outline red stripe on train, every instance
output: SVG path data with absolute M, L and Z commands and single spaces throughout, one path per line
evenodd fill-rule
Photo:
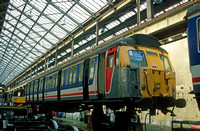
M 194 77 L 196 78 L 192 78 L 192 82 L 195 83 L 200 82 L 200 77 Z

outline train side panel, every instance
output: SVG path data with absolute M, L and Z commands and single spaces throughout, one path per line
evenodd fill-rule
M 195 95 L 199 108 L 200 110 L 200 4 L 199 4 L 195 6 L 190 8 L 187 13 L 186 17 L 188 25 L 188 43 L 189 53 L 190 65 L 192 76 L 193 88 Z

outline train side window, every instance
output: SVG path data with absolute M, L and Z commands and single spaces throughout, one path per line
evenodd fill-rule
M 69 84 L 72 84 L 72 78 L 73 68 L 71 68 L 70 71 L 69 80 Z
M 55 86 L 57 89 L 58 81 L 58 73 L 56 73 L 56 77 L 55 80 L 56 78 L 55 82 L 56 80 Z
M 61 86 L 63 86 L 64 80 L 64 70 L 62 70 L 61 82 Z
M 74 67 L 73 79 L 73 83 L 76 83 L 77 69 L 77 66 Z
M 66 70 L 65 81 L 65 85 L 68 85 L 69 71 L 70 70 Z
M 198 51 L 200 54 L 200 19 L 198 19 L 197 25 L 198 31 L 197 29 L 197 34 L 198 46 Z
M 114 52 L 108 55 L 108 65 L 107 63 L 108 68 L 109 68 L 114 66 Z
M 43 80 L 40 80 L 39 87 L 39 91 L 41 91 L 43 86 Z
M 35 88 L 34 86 L 35 90 L 34 92 L 37 92 L 38 90 L 38 81 L 35 81 Z
M 82 82 L 83 76 L 83 64 L 80 64 L 79 69 L 79 82 Z
M 54 81 L 52 81 L 53 79 L 51 75 L 49 78 L 49 82 L 48 80 L 49 84 L 49 88 L 47 89 L 51 89 L 53 86 L 52 82 Z
M 52 88 L 55 88 L 55 73 L 52 78 Z
M 93 79 L 94 77 L 94 68 L 95 60 L 91 60 L 90 63 L 90 72 L 89 79 Z

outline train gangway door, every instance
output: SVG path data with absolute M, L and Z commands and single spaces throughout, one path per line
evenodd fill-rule
M 114 71 L 114 69 L 116 61 L 116 54 L 118 47 L 117 45 L 116 47 L 115 47 L 108 49 L 106 59 L 106 91 L 105 89 L 106 93 L 109 93 L 111 89 L 112 80 Z

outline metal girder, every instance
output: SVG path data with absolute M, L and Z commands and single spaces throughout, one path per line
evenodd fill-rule
M 38 9 L 32 4 L 29 2 L 25 0 L 23 0 L 23 1 L 34 9 L 40 13 L 40 15 L 43 15 L 44 16 L 53 23 L 55 23 L 58 27 L 62 29 L 70 35 L 71 35 L 71 32 L 62 27 L 59 23 L 58 25 L 59 20 L 56 22 L 52 19 L 44 14 L 42 13 L 44 12 L 42 12 Z M 48 3 L 49 5 L 49 2 Z M 64 17 L 64 16 L 63 15 L 63 17 Z M 61 18 L 62 18 L 62 17 L 61 16 Z
M 74 0 L 75 4 L 76 3 L 81 7 L 87 12 L 92 15 L 93 18 L 96 18 L 95 14 L 92 12 L 87 8 L 78 1 L 80 0 Z

